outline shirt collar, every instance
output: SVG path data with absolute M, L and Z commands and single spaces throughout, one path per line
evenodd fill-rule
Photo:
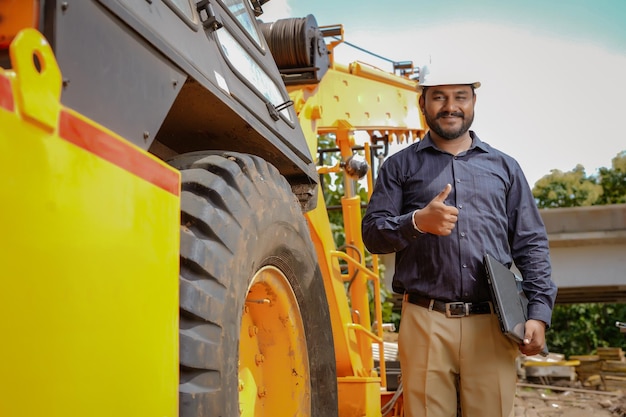
M 432 139 L 429 131 L 419 143 L 415 152 L 419 152 L 423 150 L 428 148 L 432 148 L 441 151 L 434 143 Z M 489 146 L 485 143 L 481 141 L 474 131 L 470 130 L 469 132 L 472 139 L 472 144 L 469 149 L 470 150 L 477 148 L 485 152 L 489 152 Z

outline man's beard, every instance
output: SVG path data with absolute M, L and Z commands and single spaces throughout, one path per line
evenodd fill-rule
M 467 132 L 473 123 L 474 115 L 472 112 L 471 117 L 466 119 L 464 114 L 459 112 L 439 112 L 433 119 L 425 110 L 424 114 L 427 124 L 432 131 L 442 138 L 448 140 L 453 140 L 458 138 Z M 462 119 L 462 124 L 459 129 L 454 130 L 450 129 L 446 130 L 437 122 L 438 119 L 449 115 L 461 117 Z

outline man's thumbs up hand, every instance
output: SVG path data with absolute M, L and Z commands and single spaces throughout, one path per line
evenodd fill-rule
M 430 202 L 438 202 L 443 204 L 450 193 L 452 188 L 450 184 L 447 184 L 445 188 Z
M 458 209 L 453 206 L 447 206 L 444 202 L 450 193 L 452 188 L 448 183 L 445 188 L 436 196 L 431 200 L 427 206 L 420 210 L 416 210 L 413 215 L 414 223 L 421 231 L 437 235 L 445 236 L 450 235 L 456 224 L 458 217 Z

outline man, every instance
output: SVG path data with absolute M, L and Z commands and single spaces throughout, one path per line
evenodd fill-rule
M 422 140 L 389 157 L 382 165 L 362 225 L 364 243 L 371 253 L 396 253 L 393 290 L 404 295 L 399 337 L 399 352 L 402 374 L 405 415 L 409 417 L 456 417 L 459 397 L 463 417 L 512 417 L 516 383 L 515 359 L 519 351 L 527 355 L 539 354 L 545 343 L 545 330 L 550 323 L 557 288 L 552 281 L 547 235 L 526 179 L 518 163 L 512 158 L 481 141 L 471 129 L 479 82 L 422 69 L 419 86 L 422 91 L 419 103 L 430 130 Z M 523 288 L 529 299 L 524 343 L 519 346 L 502 334 L 492 307 L 483 262 L 486 252 L 509 267 L 513 261 L 524 277 Z

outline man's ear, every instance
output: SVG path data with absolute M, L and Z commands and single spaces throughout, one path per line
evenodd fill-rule
M 420 109 L 421 109 L 423 113 L 424 110 L 425 102 L 424 96 L 422 93 L 419 97 L 419 101 L 418 101 Z

